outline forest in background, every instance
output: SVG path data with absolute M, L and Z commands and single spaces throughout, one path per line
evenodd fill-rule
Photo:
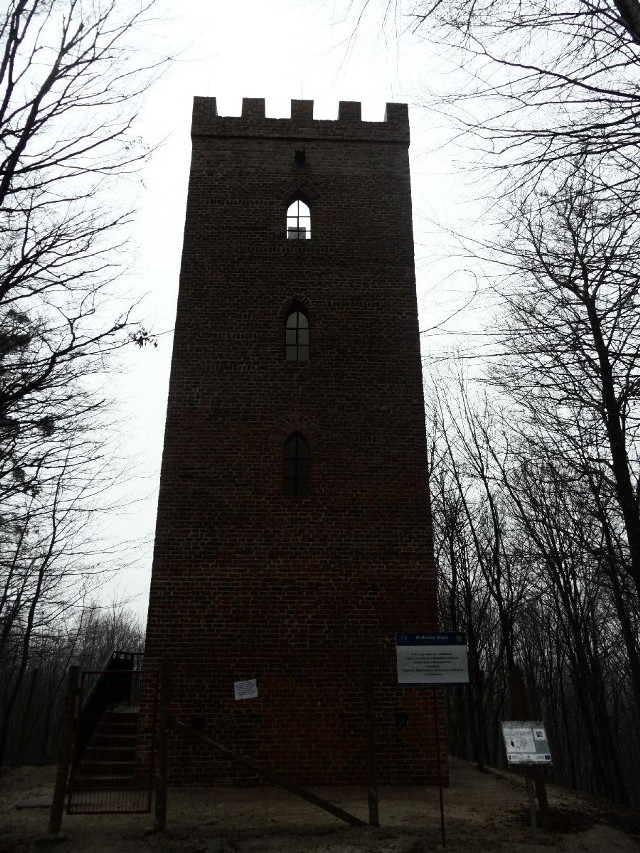
M 482 227 L 456 237 L 461 270 L 472 268 L 480 284 L 473 308 L 492 305 L 482 350 L 464 341 L 445 369 L 426 359 L 427 426 L 442 628 L 467 632 L 471 685 L 447 693 L 450 749 L 483 765 L 502 763 L 499 720 L 529 714 L 546 722 L 554 755 L 553 779 L 637 806 L 640 759 L 640 535 L 638 445 L 639 346 L 638 136 L 640 21 L 637 1 L 542 0 L 523 8 L 508 0 L 446 0 L 424 9 L 390 0 L 380 11 L 401 31 L 426 40 L 468 76 L 457 91 L 425 96 L 425 105 L 451 115 L 491 188 Z M 80 2 L 12 1 L 0 26 L 3 53 L 0 65 L 4 112 L 0 113 L 2 243 L 0 247 L 0 693 L 1 763 L 50 761 L 54 757 L 58 700 L 69 660 L 95 668 L 115 646 L 140 649 L 143 629 L 118 608 L 103 615 L 87 602 L 105 567 L 83 534 L 92 515 L 101 511 L 103 447 L 96 439 L 105 400 L 95 390 L 109 352 L 151 340 L 125 303 L 111 301 L 126 216 L 96 200 L 114 197 L 112 181 L 148 154 L 131 135 L 132 113 L 123 113 L 157 70 L 157 60 L 119 72 L 136 17 L 114 20 L 114 2 L 89 26 Z M 60 9 L 63 25 L 51 68 L 36 87 L 29 75 L 38 38 L 48 40 Z M 81 108 L 101 119 L 68 124 Z
M 488 318 L 478 334 L 464 338 L 446 358 L 432 358 L 426 329 L 427 424 L 442 628 L 467 632 L 471 680 L 468 689 L 448 692 L 449 747 L 482 766 L 502 764 L 501 719 L 544 719 L 554 758 L 549 778 L 638 807 L 640 756 L 640 471 L 639 467 L 640 321 L 639 209 L 640 6 L 636 0 L 540 0 L 524 5 L 507 0 L 445 0 L 435 3 L 388 1 L 380 11 L 401 40 L 411 34 L 456 68 L 456 89 L 425 93 L 424 105 L 447 115 L 455 123 L 457 142 L 468 155 L 468 184 L 482 189 L 474 222 L 454 235 L 458 281 L 470 276 L 476 284 L 470 307 Z M 372 4 L 351 3 L 362 15 Z
M 114 446 L 119 437 L 108 395 L 108 376 L 118 352 L 155 343 L 141 323 L 135 297 L 122 292 L 121 279 L 131 260 L 127 243 L 132 214 L 128 206 L 127 181 L 150 155 L 149 146 L 136 136 L 132 126 L 143 95 L 169 59 L 153 53 L 153 2 L 125 3 L 114 0 L 9 0 L 0 11 L 0 762 L 51 759 L 62 672 L 74 655 L 97 665 L 105 635 L 117 640 L 122 632 L 94 613 L 99 588 L 109 576 L 126 565 L 125 551 L 110 546 L 102 534 L 101 521 L 113 506 L 112 487 L 123 479 L 132 460 L 119 461 Z M 33 711 L 33 731 L 26 735 L 23 724 Z M 146 50 L 139 50 L 142 31 L 146 34 Z

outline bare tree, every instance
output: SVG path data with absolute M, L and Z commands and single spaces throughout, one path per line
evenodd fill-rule
M 487 613 L 462 604 L 479 571 L 483 584 L 472 593 L 476 604 L 488 594 L 499 622 L 504 650 L 485 646 L 487 672 L 510 663 L 523 671 L 533 712 L 547 718 L 554 742 L 562 745 L 556 778 L 627 802 L 636 799 L 639 757 L 640 659 L 638 620 L 640 597 L 640 469 L 639 446 L 640 340 L 638 199 L 640 195 L 639 134 L 640 6 L 637 0 L 543 0 L 525 5 L 502 0 L 448 0 L 376 3 L 353 0 L 351 9 L 375 8 L 402 33 L 412 29 L 460 68 L 453 90 L 424 98 L 428 106 L 451 114 L 502 184 L 502 192 L 486 193 L 494 215 L 484 220 L 486 230 L 494 226 L 495 239 L 467 241 L 474 266 L 505 311 L 490 328 L 494 367 L 485 373 L 492 387 L 491 418 L 467 388 L 437 379 L 441 394 L 435 417 L 434 518 L 443 588 L 440 607 L 446 620 L 474 621 L 476 631 L 487 624 Z M 505 689 L 497 678 L 488 685 L 487 707 L 503 710 Z M 461 402 L 442 401 L 442 388 Z M 460 707 L 451 708 L 459 732 Z
M 452 751 L 465 757 L 473 757 L 480 769 L 497 758 L 489 743 L 487 724 L 489 714 L 489 702 L 495 697 L 503 666 L 504 648 L 500 632 L 500 622 L 476 554 L 477 539 L 472 532 L 481 524 L 482 506 L 476 500 L 470 501 L 467 489 L 478 492 L 458 468 L 464 462 L 452 448 L 452 438 L 447 437 L 448 420 L 441 410 L 442 401 L 433 396 L 430 407 L 432 458 L 430 467 L 431 493 L 434 522 L 434 541 L 439 593 L 439 622 L 447 630 L 466 632 L 470 679 L 469 689 L 449 692 L 449 744 Z
M 638 451 L 640 436 L 640 249 L 638 225 L 617 203 L 597 198 L 591 191 L 591 178 L 578 166 L 574 174 L 563 181 L 558 191 L 527 198 L 514 214 L 507 249 L 501 248 L 501 256 L 514 272 L 501 292 L 506 304 L 506 357 L 492 375 L 536 427 L 536 431 L 568 464 L 575 463 L 577 475 L 591 479 L 595 490 L 609 484 L 626 538 L 626 556 L 619 568 L 631 577 L 640 601 L 640 509 L 637 501 L 640 478 Z
M 139 97 L 163 62 L 156 59 L 143 68 L 133 54 L 135 32 L 147 19 L 152 3 L 130 4 L 107 0 L 12 0 L 0 20 L 0 285 L 0 361 L 3 369 L 0 390 L 0 421 L 11 445 L 25 428 L 46 435 L 54 431 L 60 408 L 65 409 L 69 395 L 68 373 L 76 376 L 102 369 L 103 352 L 143 333 L 131 320 L 131 310 L 109 287 L 122 269 L 121 255 L 129 209 L 110 211 L 115 179 L 132 172 L 149 151 L 133 134 L 132 126 Z M 21 418 L 15 415 L 25 400 L 30 408 Z
M 98 414 L 106 403 L 100 387 L 110 353 L 131 342 L 142 345 L 151 339 L 134 315 L 136 307 L 118 290 L 117 281 L 127 263 L 126 243 L 131 204 L 117 201 L 120 190 L 130 199 L 127 181 L 151 149 L 135 135 L 134 120 L 144 92 L 169 59 L 142 48 L 139 35 L 143 30 L 152 39 L 153 0 L 129 3 L 118 0 L 9 0 L 0 14 L 0 658 L 3 703 L 0 736 L 0 754 L 36 647 L 73 603 L 81 604 L 86 578 L 96 567 L 96 557 L 81 534 L 106 480 L 95 472 L 106 467 Z
M 638 626 L 634 587 L 629 576 L 611 571 L 612 554 L 627 551 L 618 514 L 598 514 L 589 478 L 577 475 L 573 459 L 566 459 L 544 441 L 549 435 L 521 417 L 502 417 L 496 398 L 488 409 L 486 394 L 474 394 L 469 385 L 439 377 L 432 461 L 434 526 L 440 582 L 441 624 L 468 631 L 471 681 L 466 701 L 458 696 L 450 697 L 449 710 L 453 748 L 468 756 L 501 762 L 496 720 L 521 711 L 520 685 L 511 676 L 514 671 L 522 672 L 528 714 L 545 719 L 558 755 L 552 778 L 629 803 L 635 799 L 640 740 L 634 735 L 640 722 L 634 684 L 634 648 L 621 639 L 626 619 L 631 637 L 636 637 Z M 616 503 L 609 485 L 607 499 Z M 471 755 L 465 734 L 471 733 Z
M 110 604 L 86 603 L 58 614 L 50 623 L 39 627 L 31 644 L 28 673 L 14 699 L 15 712 L 7 723 L 7 741 L 5 757 L 8 764 L 46 763 L 56 759 L 55 745 L 60 717 L 64 686 L 69 665 L 74 662 L 86 670 L 101 669 L 112 650 L 125 650 L 131 652 L 142 652 L 144 647 L 144 630 L 139 619 L 121 602 L 115 601 Z
M 496 443 L 500 430 L 483 394 L 483 399 L 474 401 L 463 377 L 445 383 L 452 398 L 444 400 L 438 393 L 431 408 L 431 418 L 442 426 L 439 435 L 441 469 L 446 471 L 449 483 L 448 504 L 458 508 L 454 530 L 447 515 L 435 513 L 435 530 L 449 542 L 448 571 L 440 576 L 453 602 L 461 593 L 466 602 L 465 627 L 474 641 L 485 632 L 484 621 L 493 620 L 491 632 L 494 642 L 481 657 L 479 648 L 472 647 L 472 670 L 484 657 L 484 664 L 476 674 L 475 692 L 480 696 L 483 692 L 486 672 L 496 684 L 496 671 L 501 668 L 504 674 L 503 683 L 508 686 L 510 713 L 513 718 L 526 719 L 531 716 L 522 678 L 521 662 L 518 657 L 518 614 L 526 605 L 531 589 L 521 556 L 513 546 L 511 533 L 512 517 L 508 493 L 501 482 L 501 470 Z M 452 540 L 464 543 L 464 549 L 451 550 Z
M 640 64 L 640 5 L 637 0 L 571 0 L 567 3 L 551 0 L 522 4 L 506 0 L 415 0 L 411 3 L 389 0 L 375 4 L 367 0 L 352 0 L 347 6 L 358 22 L 368 6 L 377 9 L 382 26 L 393 26 L 396 34 L 410 31 L 433 45 L 438 54 L 447 56 L 460 72 L 453 77 L 455 88 L 430 98 L 430 108 L 442 109 L 477 140 L 481 138 L 483 152 L 501 169 L 508 167 L 507 180 L 537 177 L 551 164 L 586 156 L 608 164 L 610 186 L 623 195 L 631 190 L 630 206 L 637 191 L 639 138 L 637 116 L 640 105 L 637 77 Z

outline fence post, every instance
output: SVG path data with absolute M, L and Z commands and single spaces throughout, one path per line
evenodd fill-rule
M 29 725 L 37 681 L 39 674 L 39 668 L 34 668 L 31 672 L 31 676 L 29 684 L 29 688 L 23 715 L 20 732 L 15 753 L 14 764 L 19 765 L 23 765 L 25 761 L 25 751 L 28 733 L 29 733 Z
M 58 835 L 61 827 L 67 783 L 72 754 L 74 735 L 75 708 L 78 689 L 80 667 L 72 664 L 69 669 L 63 707 L 58 764 L 49 822 L 49 835 Z

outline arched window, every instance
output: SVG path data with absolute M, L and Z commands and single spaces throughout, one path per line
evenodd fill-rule
M 285 337 L 285 352 L 287 361 L 296 362 L 306 362 L 309 358 L 309 324 L 308 319 L 303 311 L 297 309 L 290 312 L 286 320 Z
M 299 240 L 310 239 L 311 235 L 311 223 L 310 210 L 307 204 L 297 197 L 290 205 L 287 211 L 287 239 L 297 239 Z
M 307 496 L 309 492 L 309 446 L 303 437 L 298 433 L 293 433 L 286 441 L 284 449 L 284 496 Z

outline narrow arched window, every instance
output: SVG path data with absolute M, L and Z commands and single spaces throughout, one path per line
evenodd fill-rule
M 307 204 L 297 197 L 290 205 L 287 211 L 287 239 L 297 239 L 299 240 L 310 239 L 311 235 L 311 221 L 310 210 Z
M 309 446 L 303 437 L 298 433 L 294 433 L 287 439 L 284 449 L 284 496 L 307 496 L 309 492 Z
M 307 317 L 303 311 L 297 309 L 289 313 L 286 321 L 285 336 L 285 348 L 286 360 L 292 362 L 305 362 L 309 360 L 309 322 Z

